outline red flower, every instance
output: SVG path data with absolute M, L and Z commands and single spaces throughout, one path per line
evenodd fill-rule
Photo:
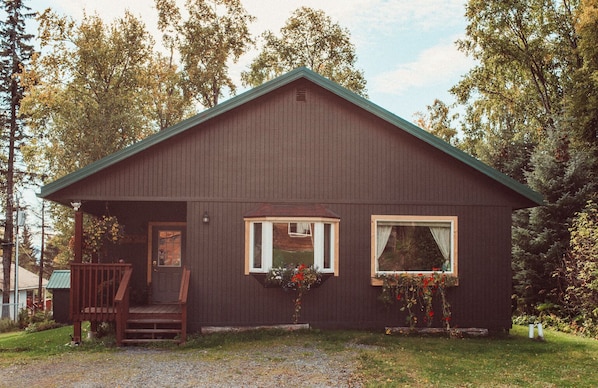
M 397 294 L 397 298 L 396 296 L 397 301 L 400 301 L 402 298 L 402 294 Z
M 304 274 L 300 272 L 300 273 L 295 274 L 291 279 L 291 281 L 295 283 L 302 282 L 304 279 Z
M 434 311 L 430 310 L 428 313 L 429 317 L 433 317 L 434 315 Z

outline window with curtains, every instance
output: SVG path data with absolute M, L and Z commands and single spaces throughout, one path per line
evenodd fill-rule
M 323 273 L 338 273 L 338 229 L 339 221 L 334 219 L 289 217 L 283 218 L 264 217 L 260 218 L 246 219 L 246 273 L 266 273 L 272 268 L 284 267 L 290 264 L 302 264 L 313 266 Z
M 442 272 L 457 276 L 457 217 L 449 216 L 420 216 L 372 215 L 372 277 L 383 274 L 404 273 L 419 273 Z

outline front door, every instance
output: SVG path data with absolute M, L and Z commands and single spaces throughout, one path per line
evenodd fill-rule
M 161 303 L 176 302 L 178 299 L 183 266 L 185 259 L 185 223 L 150 223 L 149 228 L 149 247 L 148 280 L 151 285 L 152 302 L 157 303 Z

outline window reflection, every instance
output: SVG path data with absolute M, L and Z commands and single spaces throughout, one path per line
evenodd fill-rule
M 182 232 L 179 230 L 160 230 L 158 234 L 158 262 L 159 266 L 168 267 L 181 267 L 181 262 Z

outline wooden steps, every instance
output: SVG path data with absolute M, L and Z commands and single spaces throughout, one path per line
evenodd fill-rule
M 180 343 L 183 332 L 183 322 L 180 305 L 176 304 L 155 304 L 157 305 L 140 306 L 130 308 L 122 342 L 125 345 L 153 343 L 158 342 L 169 342 Z
M 187 337 L 187 298 L 191 271 L 187 268 L 183 268 L 178 300 L 168 303 L 158 303 L 141 306 L 130 306 L 128 300 L 128 293 L 117 294 L 117 300 L 122 300 L 119 306 L 123 307 L 116 315 L 116 332 L 117 345 L 142 344 L 167 341 L 181 344 L 185 342 Z

